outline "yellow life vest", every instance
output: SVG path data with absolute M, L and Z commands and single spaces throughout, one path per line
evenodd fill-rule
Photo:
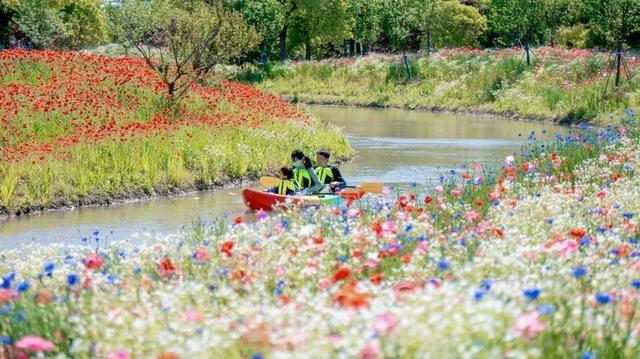
M 308 169 L 296 168 L 293 171 L 293 176 L 299 188 L 302 189 L 310 188 L 313 184 L 313 182 L 310 175 Z
M 276 184 L 278 191 L 277 193 L 280 195 L 286 195 L 290 194 L 289 191 L 293 192 L 292 193 L 296 192 L 297 189 L 295 184 L 293 180 L 279 180 Z
M 315 172 L 319 179 L 321 183 L 325 184 L 329 184 L 333 181 L 334 177 L 332 169 L 329 167 L 323 167 L 317 166 L 319 167 L 315 167 Z

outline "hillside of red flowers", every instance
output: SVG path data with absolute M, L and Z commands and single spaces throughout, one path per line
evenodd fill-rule
M 224 81 L 214 88 L 194 85 L 189 96 L 183 99 L 179 107 L 170 109 L 162 104 L 166 99 L 164 85 L 140 58 L 114 57 L 69 52 L 9 50 L 0 52 L 0 163 L 28 161 L 36 162 L 52 156 L 59 156 L 76 144 L 89 144 L 105 141 L 125 141 L 161 133 L 170 133 L 187 126 L 214 128 L 229 126 L 245 126 L 258 127 L 270 121 L 309 121 L 308 116 L 282 100 L 240 83 Z

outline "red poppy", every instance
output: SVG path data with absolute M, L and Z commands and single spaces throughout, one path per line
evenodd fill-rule
M 349 277 L 351 273 L 349 269 L 345 267 L 341 267 L 332 275 L 332 279 L 334 283 L 335 282 L 345 279 Z
M 235 242 L 231 241 L 225 241 L 221 246 L 220 251 L 227 255 L 229 257 L 233 256 L 233 252 L 232 252 L 235 245 Z

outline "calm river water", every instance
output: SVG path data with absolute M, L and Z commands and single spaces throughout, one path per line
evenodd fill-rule
M 310 113 L 323 120 L 341 126 L 358 154 L 355 159 L 341 166 L 344 177 L 352 184 L 373 181 L 405 187 L 413 182 L 422 183 L 435 179 L 447 169 L 476 162 L 488 164 L 499 164 L 507 155 L 517 153 L 531 131 L 541 134 L 544 130 L 551 134 L 559 131 L 564 132 L 564 128 L 529 122 L 509 121 L 492 117 L 434 113 L 389 109 L 371 109 L 310 105 L 305 106 Z M 242 188 L 230 188 L 169 198 L 162 198 L 133 203 L 39 214 L 0 221 L 0 249 L 12 248 L 28 242 L 45 243 L 59 242 L 76 243 L 96 230 L 110 239 L 125 239 L 135 233 L 172 233 L 190 224 L 193 219 L 198 217 L 209 219 L 218 216 L 244 213 L 245 209 L 240 194 Z

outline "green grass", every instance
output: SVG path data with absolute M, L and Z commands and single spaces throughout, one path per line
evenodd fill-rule
M 609 91 L 604 92 L 607 79 L 605 72 L 611 70 L 606 54 L 594 53 L 583 50 L 568 50 L 541 48 L 535 50 L 536 56 L 531 67 L 527 67 L 519 50 L 495 50 L 475 51 L 460 49 L 443 51 L 429 57 L 412 57 L 409 62 L 411 81 L 406 81 L 405 69 L 400 57 L 376 55 L 355 59 L 304 62 L 297 64 L 274 64 L 266 70 L 252 69 L 238 76 L 239 80 L 255 83 L 263 90 L 300 101 L 368 106 L 380 106 L 475 111 L 546 120 L 551 119 L 566 123 L 587 121 L 599 124 L 611 123 L 610 114 L 622 115 L 623 109 L 640 107 L 640 78 L 624 79 L 621 86 L 613 92 L 613 75 L 609 81 Z M 638 60 L 628 59 L 631 71 L 635 72 Z

